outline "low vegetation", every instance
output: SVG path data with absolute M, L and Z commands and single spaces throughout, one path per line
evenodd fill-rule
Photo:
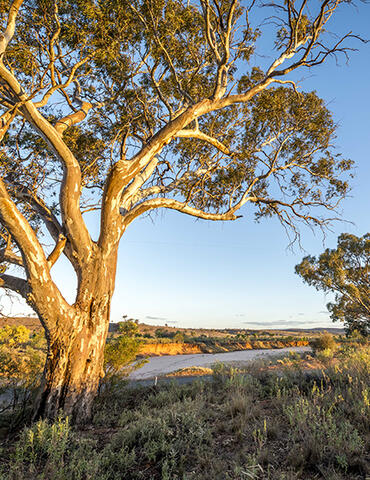
M 53 424 L 43 421 L 21 428 L 3 443 L 0 470 L 0 480 L 83 480 L 87 479 L 102 480 L 241 480 L 245 479 L 276 480 L 363 480 L 370 472 L 369 464 L 370 390 L 368 381 L 370 374 L 370 354 L 368 345 L 360 342 L 335 343 L 332 357 L 321 360 L 316 356 L 334 345 L 327 335 L 317 347 L 315 356 L 293 353 L 271 365 L 267 362 L 236 368 L 217 364 L 213 370 L 213 381 L 196 381 L 182 386 L 175 380 L 153 387 L 128 387 L 124 381 L 116 381 L 111 388 L 102 390 L 95 403 L 93 425 L 86 429 L 75 429 L 63 415 Z M 3 425 L 7 418 L 4 412 Z
M 21 404 L 25 408 L 40 381 L 46 359 L 46 341 L 42 331 L 32 331 L 22 325 L 0 327 L 0 413 L 9 410 L 13 410 Z M 112 384 L 125 377 L 133 370 L 141 366 L 145 360 L 136 360 L 139 353 L 141 340 L 135 336 L 135 332 L 128 329 L 109 339 L 105 348 L 105 360 L 104 365 L 105 375 L 102 387 Z
M 24 326 L 6 326 L 0 329 L 0 412 L 9 408 L 13 409 L 17 406 L 26 404 L 33 389 L 38 385 L 45 361 L 45 341 L 43 333 L 33 333 Z
M 125 317 L 125 321 L 119 323 L 113 328 L 118 334 L 129 330 L 136 338 L 140 338 L 141 342 L 140 353 L 143 355 L 152 355 L 154 351 L 158 354 L 176 354 L 176 348 L 174 344 L 191 346 L 199 352 L 206 353 L 219 353 L 224 352 L 251 349 L 259 349 L 282 348 L 308 345 L 311 338 L 317 336 L 317 333 L 310 334 L 304 333 L 299 335 L 288 332 L 280 331 L 261 331 L 237 329 L 221 330 L 204 329 L 194 330 L 184 328 L 178 329 L 171 327 L 153 327 L 149 325 L 139 324 L 137 320 L 129 319 Z M 171 349 L 164 347 L 161 349 L 157 345 L 167 345 L 171 343 Z M 186 348 L 180 347 L 178 353 L 182 353 Z M 153 345 L 157 346 L 153 351 Z M 113 338 L 115 333 L 111 333 Z

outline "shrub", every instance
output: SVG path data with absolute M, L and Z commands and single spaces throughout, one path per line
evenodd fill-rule
M 3 345 L 12 346 L 21 344 L 26 343 L 29 339 L 31 333 L 29 329 L 23 325 L 17 326 L 9 326 L 7 325 L 0 329 L 0 344 Z
M 174 337 L 174 341 L 178 343 L 182 343 L 184 342 L 184 338 L 185 338 L 183 333 L 179 331 L 177 332 L 176 333 Z
M 139 351 L 141 341 L 137 338 L 121 335 L 117 337 L 109 339 L 105 348 L 105 356 L 104 361 L 106 376 L 110 377 L 118 375 L 123 376 L 127 375 L 133 369 L 132 363 L 134 362 Z
M 310 341 L 310 345 L 314 352 L 330 351 L 332 352 L 336 350 L 337 346 L 337 344 L 333 335 L 327 332 L 325 332 L 318 337 Z
M 15 451 L 10 460 L 6 473 L 0 470 L 0 477 L 9 480 L 22 480 L 27 479 L 38 480 L 63 480 L 67 479 L 76 480 L 104 480 L 105 475 L 98 476 L 101 464 L 101 454 L 96 449 L 96 443 L 93 439 L 81 438 L 70 428 L 68 418 L 59 417 L 52 425 L 44 419 L 23 430 L 15 446 Z
M 169 338 L 169 332 L 165 329 L 163 328 L 159 328 L 155 330 L 155 336 L 158 338 Z
M 127 319 L 123 321 L 118 323 L 118 332 L 122 335 L 126 336 L 127 337 L 134 337 L 139 335 L 139 332 L 138 321 L 136 321 L 131 319 Z
M 291 460 L 295 454 L 296 456 L 295 462 L 299 456 L 302 462 L 309 466 L 310 464 L 317 465 L 325 462 L 338 467 L 346 471 L 351 463 L 356 462 L 357 458 L 362 456 L 364 452 L 364 442 L 355 426 L 347 419 L 341 418 L 340 411 L 336 412 L 332 405 L 327 405 L 318 399 L 314 403 L 311 399 L 300 396 L 296 402 L 291 405 L 286 406 L 284 409 L 291 427 L 290 432 L 290 436 L 294 446 L 291 455 Z
M 31 335 L 31 331 L 23 326 L 14 327 L 6 326 L 0 329 L 0 367 L 1 389 L 6 395 L 7 401 L 3 401 L 2 407 L 7 410 L 10 406 L 14 409 L 18 403 L 24 404 L 28 398 L 31 391 L 38 385 L 45 360 L 45 340 L 44 335 L 36 334 Z

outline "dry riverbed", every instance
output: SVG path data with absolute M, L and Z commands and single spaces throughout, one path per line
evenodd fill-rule
M 311 350 L 310 347 L 291 347 L 289 348 L 235 351 L 223 353 L 209 354 L 197 354 L 179 355 L 155 357 L 151 357 L 145 365 L 129 375 L 129 380 L 143 380 L 162 376 L 181 369 L 195 367 L 208 367 L 218 362 L 226 363 L 245 362 L 249 362 L 254 360 L 271 356 L 279 356 L 287 354 L 291 351 L 298 352 L 307 352 Z

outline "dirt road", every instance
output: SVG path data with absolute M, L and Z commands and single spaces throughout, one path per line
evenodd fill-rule
M 246 362 L 268 356 L 279 356 L 283 354 L 287 354 L 289 351 L 302 352 L 310 351 L 310 347 L 293 347 L 289 348 L 256 350 L 247 350 L 213 354 L 195 354 L 151 357 L 148 362 L 144 366 L 130 374 L 129 380 L 141 380 L 148 379 L 163 375 L 183 368 L 194 367 L 202 367 L 209 366 L 217 362 L 227 363 L 234 362 Z

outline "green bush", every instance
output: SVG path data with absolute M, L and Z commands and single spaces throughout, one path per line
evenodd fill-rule
M 68 418 L 59 417 L 53 425 L 46 421 L 42 420 L 23 430 L 15 446 L 15 450 L 10 457 L 5 473 L 4 468 L 0 475 L 7 480 L 22 480 L 26 479 L 35 480 L 64 480 L 68 479 L 75 480 L 104 480 L 104 474 L 100 475 L 102 456 L 96 448 L 96 441 L 90 438 L 85 438 L 78 435 L 70 428 Z
M 333 352 L 335 351 L 337 347 L 337 343 L 333 335 L 327 332 L 322 333 L 319 337 L 315 338 L 310 341 L 310 345 L 314 352 L 314 353 L 319 352 L 327 351 L 329 352 Z
M 132 319 L 125 319 L 125 320 L 118 323 L 118 332 L 122 335 L 126 336 L 127 337 L 135 337 L 139 335 L 139 330 L 138 323 L 139 322 Z
M 316 395 L 317 403 L 312 399 L 301 396 L 292 405 L 288 405 L 284 409 L 291 427 L 289 432 L 293 447 L 290 455 L 296 465 L 299 461 L 306 466 L 326 463 L 340 468 L 347 472 L 349 464 L 354 463 L 364 454 L 364 441 L 358 431 L 349 419 L 341 418 L 341 412 L 331 405 L 324 404 L 320 399 L 320 393 L 318 389 Z M 339 397 L 334 397 L 334 401 L 338 401 Z
M 19 404 L 25 405 L 31 392 L 36 388 L 39 383 L 45 360 L 45 350 L 46 344 L 44 335 L 40 334 L 32 334 L 30 330 L 23 326 L 14 327 L 6 326 L 0 329 L 0 393 L 6 394 L 7 401 L 2 401 L 2 408 L 6 409 L 10 407 L 14 408 Z
M 106 375 L 108 378 L 116 375 L 125 376 L 129 374 L 133 367 L 133 364 L 139 351 L 141 342 L 138 338 L 121 335 L 120 336 L 111 338 L 107 343 L 105 348 L 104 363 Z

